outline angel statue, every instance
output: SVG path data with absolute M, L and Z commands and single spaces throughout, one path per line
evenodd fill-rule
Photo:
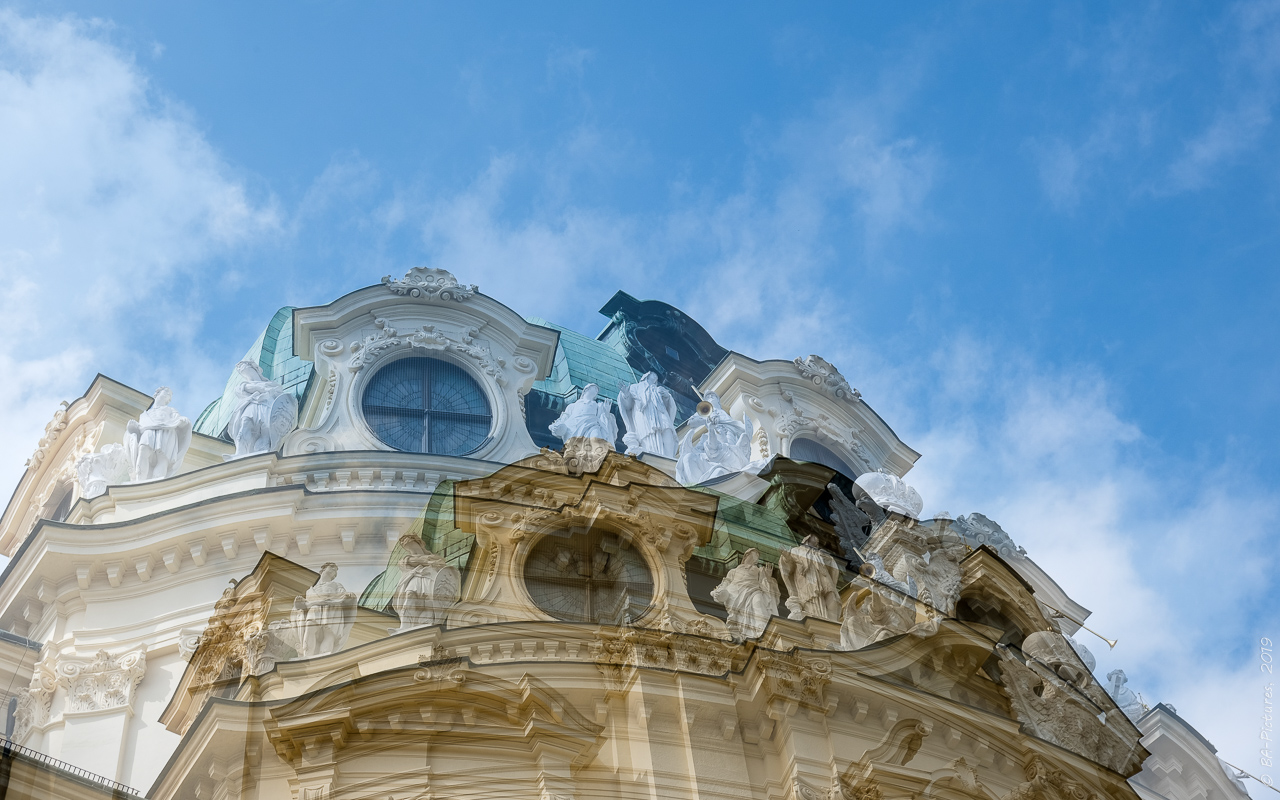
M 817 537 L 810 533 L 801 544 L 781 553 L 779 559 L 779 568 L 790 595 L 786 602 L 790 619 L 797 620 L 807 617 L 816 617 L 836 622 L 840 621 L 840 602 L 836 587 L 840 570 L 834 558 L 819 547 Z
M 237 363 L 235 371 L 244 380 L 234 388 L 234 393 L 237 403 L 226 429 L 236 446 L 235 454 L 223 457 L 230 460 L 260 453 L 276 451 L 283 437 L 292 430 L 297 421 L 298 409 L 296 397 L 274 381 L 267 379 L 257 364 L 248 360 Z
M 138 482 L 171 477 L 178 472 L 191 441 L 192 433 L 192 422 L 171 407 L 172 391 L 167 387 L 161 387 L 155 392 L 153 405 L 141 414 L 138 420 L 130 420 L 126 426 L 125 446 L 132 469 L 132 479 Z
M 442 624 L 448 609 L 459 600 L 461 579 L 458 568 L 447 564 L 441 556 L 426 549 L 420 538 L 409 533 L 399 538 L 399 545 L 408 552 L 399 562 L 402 576 L 394 591 L 391 606 L 401 620 L 401 626 L 391 632 L 397 633 L 421 627 Z
M 296 597 L 291 617 L 301 647 L 300 654 L 304 659 L 331 654 L 340 651 L 347 641 L 355 620 L 357 599 L 354 593 L 346 591 L 342 584 L 336 581 L 338 568 L 332 561 L 321 566 L 319 580 L 303 597 Z
M 728 572 L 723 580 L 711 593 L 712 598 L 724 605 L 728 613 L 726 622 L 731 633 L 739 640 L 752 639 L 762 634 L 772 616 L 776 615 L 780 598 L 780 591 L 772 573 L 772 566 L 767 563 L 759 563 L 759 552 L 753 547 L 745 552 L 739 565 Z
M 619 383 L 618 404 L 628 432 L 622 438 L 627 447 L 626 454 L 635 456 L 647 452 L 672 459 L 676 458 L 678 446 L 674 423 L 678 413 L 674 397 L 667 388 L 659 384 L 657 374 L 647 371 L 638 384 Z
M 676 479 L 684 485 L 695 485 L 720 476 L 751 470 L 751 459 L 753 426 L 749 417 L 740 423 L 723 410 L 717 392 L 707 391 L 702 400 L 711 408 L 705 416 L 700 413 L 691 418 L 680 448 Z M 694 443 L 693 438 L 699 429 L 707 431 Z M 760 461 L 755 471 L 764 464 Z
M 599 400 L 599 388 L 597 384 L 589 383 L 584 387 L 580 397 L 568 405 L 564 411 L 549 427 L 550 432 L 567 443 L 571 438 L 593 438 L 608 441 L 611 450 L 617 437 L 617 422 L 611 411 L 611 401 L 607 399 Z
M 80 456 L 75 463 L 80 487 L 80 498 L 91 499 L 105 493 L 108 486 L 128 483 L 131 479 L 132 466 L 126 449 L 122 444 L 112 443 L 101 446 L 99 452 Z

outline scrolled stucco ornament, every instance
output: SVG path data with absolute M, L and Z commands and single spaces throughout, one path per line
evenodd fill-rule
M 390 275 L 384 276 L 380 282 L 395 294 L 423 300 L 455 301 L 460 302 L 470 299 L 478 290 L 477 285 L 464 285 L 459 283 L 453 274 L 446 270 L 438 268 L 414 267 L 409 270 L 402 279 L 392 279 Z
M 854 402 L 861 399 L 861 393 L 852 387 L 835 366 L 819 356 L 811 354 L 805 359 L 797 357 L 793 361 L 801 375 L 839 400 Z
M 900 478 L 884 471 L 866 473 L 858 477 L 856 481 L 857 485 L 867 492 L 878 505 L 890 511 L 917 519 L 923 507 L 923 500 L 917 491 Z
M 125 445 L 112 443 L 102 446 L 99 452 L 81 456 L 76 462 L 76 467 L 81 499 L 92 499 L 105 493 L 108 486 L 128 483 L 132 478 L 132 467 Z
M 969 545 L 975 549 L 986 544 L 1000 556 L 1008 562 L 1026 557 L 1026 550 L 1015 543 L 1007 532 L 1003 530 L 999 524 L 982 514 L 974 512 L 966 516 L 962 515 L 954 521 L 954 526 Z

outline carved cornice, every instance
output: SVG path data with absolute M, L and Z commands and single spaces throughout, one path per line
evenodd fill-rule
M 475 284 L 467 285 L 460 284 L 452 273 L 440 268 L 414 267 L 409 270 L 402 279 L 392 279 L 390 275 L 384 276 L 380 282 L 395 294 L 425 301 L 451 301 L 462 302 L 471 298 L 479 290 Z
M 633 669 L 653 669 L 693 673 L 717 677 L 740 669 L 750 651 L 747 647 L 713 639 L 670 631 L 633 628 L 602 629 L 596 633 L 596 641 L 589 644 L 591 656 L 615 688 L 625 685 L 626 677 Z
M 828 699 L 824 690 L 831 680 L 831 663 L 829 659 L 818 657 L 804 657 L 797 655 L 757 651 L 757 666 L 763 678 L 762 687 L 769 699 L 793 703 L 803 708 L 828 713 L 834 706 L 834 698 Z

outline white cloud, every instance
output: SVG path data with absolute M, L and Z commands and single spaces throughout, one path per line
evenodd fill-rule
M 33 444 L 59 400 L 78 396 L 96 369 L 124 368 L 158 382 L 156 371 L 146 366 L 146 344 L 160 337 L 187 351 L 199 320 L 198 283 L 189 279 L 211 257 L 277 225 L 272 207 L 254 201 L 183 110 L 157 94 L 130 55 L 110 44 L 110 29 L 101 23 L 22 16 L 12 11 L 0 11 L 0 187 L 0 281 L 8 288 L 0 297 L 0 336 L 12 344 L 0 358 L 0 370 L 8 377 L 0 391 L 0 416 L 6 419 L 5 451 L 16 454 Z M 0 468 L 0 485 L 15 485 L 22 460 L 12 458 Z M 179 382 L 204 364 L 194 356 L 166 377 Z
M 921 381 L 938 388 L 926 413 L 903 436 L 925 454 L 909 478 L 926 499 L 926 514 L 942 509 L 957 515 L 978 510 L 997 520 L 1072 597 L 1094 611 L 1088 626 L 1121 642 L 1113 652 L 1089 635 L 1081 640 L 1099 657 L 1098 676 L 1120 666 L 1149 703 L 1169 701 L 1229 759 L 1245 767 L 1253 755 L 1261 688 L 1250 676 L 1256 671 L 1256 638 L 1277 622 L 1267 600 L 1277 595 L 1275 529 L 1280 520 L 1280 499 L 1270 487 L 1254 485 L 1234 465 L 1175 464 L 1118 411 L 1104 379 L 1089 368 L 1052 370 L 1037 366 L 1012 348 L 960 334 L 957 343 L 936 353 Z

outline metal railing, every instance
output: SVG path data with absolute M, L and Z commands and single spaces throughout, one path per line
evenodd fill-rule
M 109 790 L 135 798 L 143 798 L 142 794 L 139 790 L 39 752 L 13 742 L 5 737 L 0 736 L 0 745 L 4 757 L 8 757 L 14 752 L 44 765 L 91 783 L 98 784 Z

